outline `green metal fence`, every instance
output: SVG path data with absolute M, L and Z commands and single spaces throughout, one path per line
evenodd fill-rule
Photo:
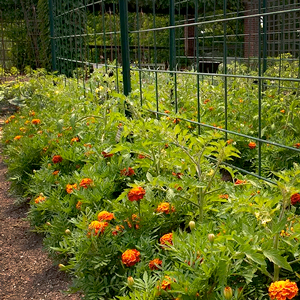
M 128 95 L 133 89 L 138 95 L 142 106 L 150 102 L 156 115 L 163 117 L 171 117 L 187 123 L 189 130 L 199 134 L 212 129 L 222 132 L 226 141 L 235 143 L 241 152 L 242 159 L 231 162 L 239 170 L 270 181 L 271 171 L 288 167 L 294 162 L 300 162 L 300 139 L 299 98 L 300 4 L 293 0 L 250 0 L 176 0 L 162 1 L 122 0 L 118 1 L 74 0 L 49 0 L 53 69 L 71 76 L 79 67 L 88 76 L 92 69 L 103 67 L 105 71 L 114 70 L 115 75 L 120 75 L 118 70 L 122 69 L 123 78 L 117 77 L 114 84 L 117 90 L 122 84 L 124 94 Z

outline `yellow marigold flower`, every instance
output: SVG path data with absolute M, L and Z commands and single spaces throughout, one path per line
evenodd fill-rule
M 170 203 L 166 202 L 162 202 L 164 203 L 159 204 L 156 210 L 156 212 L 161 213 L 170 214 L 170 213 L 175 211 L 175 210 L 174 206 L 171 206 Z
M 97 235 L 100 231 L 100 233 L 104 233 L 105 228 L 109 225 L 107 222 L 92 221 L 89 225 L 89 230 L 92 231 L 94 230 L 94 235 Z M 89 231 L 88 235 L 89 237 L 91 233 Z
M 73 184 L 67 184 L 66 186 L 66 190 L 68 194 L 70 194 L 74 191 L 72 190 L 78 189 L 76 182 L 75 184 L 71 185 Z
M 272 283 L 269 288 L 269 295 L 272 300 L 281 300 L 292 299 L 296 296 L 298 292 L 298 288 L 296 283 L 295 282 L 291 282 L 287 279 L 286 281 L 277 281 Z
M 140 261 L 140 252 L 138 250 L 134 249 L 127 249 L 122 255 L 122 263 L 127 266 L 130 267 L 134 265 L 138 262 Z
M 106 211 L 103 211 L 99 213 L 97 217 L 98 221 L 109 221 L 113 219 L 114 219 L 114 214 Z
M 38 204 L 45 201 L 46 199 L 46 197 L 41 194 L 39 195 L 41 196 L 39 196 L 34 200 L 35 204 Z

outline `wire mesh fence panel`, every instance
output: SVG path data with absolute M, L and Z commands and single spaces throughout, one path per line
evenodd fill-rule
M 227 163 L 239 170 L 269 180 L 273 171 L 279 170 L 300 161 L 300 123 L 298 98 L 299 94 L 299 57 L 300 4 L 294 0 L 281 1 L 277 0 L 224 0 L 220 1 L 180 0 L 158 1 L 150 0 L 83 0 L 67 1 L 49 0 L 52 66 L 60 73 L 75 77 L 85 86 L 86 80 L 94 70 L 113 78 L 112 83 L 117 91 L 121 91 L 126 95 L 133 91 L 143 108 L 152 110 L 156 117 L 167 118 L 175 124 L 180 122 L 192 134 L 202 134 L 210 130 L 220 131 L 226 143 L 234 143 L 241 153 L 241 158 Z M 2 55 L 9 55 L 2 51 Z

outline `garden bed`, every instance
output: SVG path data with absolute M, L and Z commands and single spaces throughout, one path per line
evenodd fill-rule
M 297 207 L 300 202 L 300 167 L 295 164 L 289 169 L 275 173 L 272 184 L 236 173 L 233 169 L 225 167 L 234 181 L 223 182 L 220 170 L 223 162 L 235 160 L 243 154 L 237 142 L 229 142 L 216 130 L 204 130 L 200 136 L 192 125 L 183 121 L 189 114 L 182 109 L 182 114 L 173 114 L 168 111 L 166 95 L 159 103 L 164 114 L 160 119 L 154 118 L 151 112 L 155 95 L 150 83 L 145 79 L 144 85 L 149 84 L 149 93 L 144 108 L 140 108 L 138 93 L 134 90 L 128 99 L 113 89 L 115 76 L 109 77 L 100 71 L 94 73 L 89 82 L 85 82 L 85 91 L 75 80 L 38 74 L 28 82 L 7 88 L 4 97 L 11 98 L 22 107 L 20 111 L 7 119 L 4 134 L 4 150 L 13 191 L 20 196 L 31 199 L 28 219 L 36 231 L 44 234 L 44 244 L 52 257 L 60 261 L 60 269 L 70 273 L 74 279 L 74 291 L 80 290 L 90 299 L 269 299 L 269 291 L 273 299 L 286 291 L 291 299 L 297 294 L 299 249 L 300 227 Z M 251 141 L 245 141 L 244 148 L 250 153 L 255 148 Z M 130 111 L 131 118 L 125 118 L 125 108 Z M 291 280 L 283 283 L 278 284 L 277 280 Z

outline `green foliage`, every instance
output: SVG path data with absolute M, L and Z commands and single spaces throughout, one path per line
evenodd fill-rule
M 199 136 L 197 129 L 184 121 L 196 113 L 194 75 L 178 77 L 178 113 L 165 112 L 159 119 L 153 112 L 158 104 L 159 111 L 172 110 L 169 94 L 174 85 L 167 75 L 159 76 L 160 100 L 157 104 L 152 75 L 143 74 L 144 96 L 142 108 L 139 101 L 138 76 L 133 74 L 133 91 L 128 98 L 118 93 L 116 74 L 110 77 L 99 70 L 93 73 L 85 88 L 74 79 L 44 74 L 43 70 L 35 71 L 28 82 L 7 84 L 0 87 L 2 97 L 22 104 L 22 108 L 7 120 L 3 133 L 4 153 L 14 191 L 31 199 L 28 218 L 35 230 L 45 235 L 45 246 L 53 258 L 63 263 L 62 269 L 74 277 L 74 290 L 82 290 L 88 299 L 215 299 L 224 300 L 223 290 L 227 285 L 233 288 L 233 299 L 268 299 L 268 287 L 272 281 L 288 278 L 292 281 L 298 281 L 299 239 L 300 218 L 297 206 L 291 205 L 291 196 L 298 193 L 300 188 L 300 166 L 294 163 L 289 170 L 279 171 L 274 161 L 276 186 L 237 173 L 228 167 L 228 171 L 240 181 L 222 182 L 220 171 L 223 161 L 241 161 L 239 157 L 256 159 L 242 138 L 229 143 L 224 139 L 224 135 L 215 129 L 202 129 Z M 215 80 L 214 85 L 206 77 L 201 85 L 203 114 L 200 119 L 206 123 L 215 122 L 219 127 L 222 116 L 222 80 Z M 249 105 L 257 101 L 256 91 L 248 90 L 250 83 L 242 79 L 234 79 L 229 90 L 231 108 L 239 111 L 238 117 L 229 125 L 235 128 L 246 116 L 245 105 L 249 113 L 256 110 Z M 115 215 L 98 234 L 91 226 L 103 210 Z M 130 248 L 140 252 L 140 260 L 128 267 L 122 261 L 122 254 Z M 144 189 L 145 195 L 138 201 L 130 201 L 129 192 L 138 187 Z M 157 257 L 162 263 L 150 270 L 149 263 Z M 172 233 L 172 243 L 163 243 L 162 236 Z M 131 112 L 131 118 L 125 118 L 125 108 Z M 91 184 L 83 185 L 84 179 L 91 179 Z M 169 205 L 167 211 L 161 208 L 163 203 Z M 271 102 L 282 103 L 276 96 Z M 213 105 L 213 110 L 205 109 L 206 105 Z M 129 166 L 134 172 L 130 177 Z M 189 225 L 195 221 L 195 228 Z M 62 159 L 54 159 L 58 154 Z M 255 118 L 252 126 L 257 125 Z

